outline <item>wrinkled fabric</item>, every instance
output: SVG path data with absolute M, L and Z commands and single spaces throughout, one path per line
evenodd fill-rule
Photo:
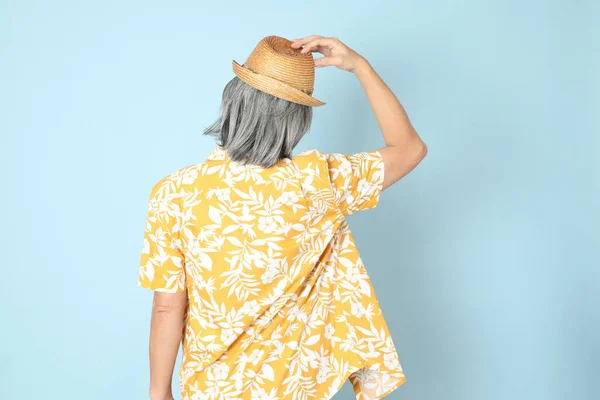
M 138 279 L 139 286 L 170 293 L 187 292 L 189 303 L 185 318 L 182 365 L 179 375 L 182 400 L 211 399 L 330 399 L 349 378 L 358 399 L 379 399 L 403 384 L 406 379 L 380 306 L 346 219 L 350 214 L 377 206 L 382 189 L 384 172 L 382 155 L 377 151 L 346 155 L 307 150 L 270 168 L 240 164 L 229 158 L 226 149 L 216 146 L 204 162 L 182 168 L 160 180 L 151 190 Z

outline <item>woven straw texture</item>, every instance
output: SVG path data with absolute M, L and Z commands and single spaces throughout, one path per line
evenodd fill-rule
M 268 36 L 261 40 L 247 59 L 243 66 L 233 60 L 232 64 L 234 73 L 246 83 L 260 90 L 275 96 L 292 102 L 309 106 L 321 106 L 325 103 L 313 97 L 315 73 L 314 60 L 312 53 L 301 53 L 299 49 L 291 48 L 291 41 L 277 36 Z

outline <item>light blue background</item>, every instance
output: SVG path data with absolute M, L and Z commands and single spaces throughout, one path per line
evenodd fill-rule
M 200 134 L 217 116 L 222 88 L 232 76 L 231 60 L 243 61 L 261 37 L 274 34 L 291 38 L 314 34 L 336 36 L 367 57 L 405 106 L 415 127 L 429 147 L 429 154 L 417 169 L 382 195 L 380 206 L 352 217 L 350 221 L 407 375 L 407 383 L 388 398 L 421 400 L 598 399 L 600 307 L 599 164 L 600 57 L 597 1 L 329 1 L 325 2 L 49 1 L 0 1 L 0 122 L 2 157 L 2 239 L 0 394 L 1 399 L 145 399 L 148 385 L 147 340 L 152 292 L 136 286 L 147 199 L 151 186 L 163 176 L 183 166 L 203 161 L 215 142 Z M 313 128 L 296 151 L 309 148 L 346 153 L 379 148 L 384 145 L 362 89 L 353 75 L 333 68 L 318 70 L 315 95 L 329 104 L 315 110 Z M 335 399 L 353 399 L 349 382 Z

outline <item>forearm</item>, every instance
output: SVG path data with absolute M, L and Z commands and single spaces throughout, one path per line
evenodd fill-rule
M 319 67 L 334 66 L 341 69 L 352 72 L 357 76 L 367 96 L 383 136 L 386 146 L 378 150 L 384 165 L 384 176 L 382 188 L 385 189 L 400 179 L 414 168 L 425 156 L 427 152 L 427 147 L 421 139 L 412 125 L 404 108 L 393 93 L 375 71 L 366 59 L 343 43 L 337 38 L 328 38 L 316 35 L 312 35 L 294 41 L 291 46 L 297 49 L 302 47 L 301 53 L 316 51 L 322 53 L 325 57 L 315 59 L 315 66 Z
M 152 400 L 164 400 L 171 399 L 171 385 L 175 363 L 182 337 L 183 332 L 185 307 L 178 305 L 160 305 L 154 301 L 151 322 L 149 348 L 150 370 L 150 396 Z
M 394 94 L 380 77 L 367 60 L 361 57 L 357 62 L 354 72 L 361 84 L 365 92 L 375 116 L 387 146 L 402 147 L 406 147 L 412 145 L 422 145 L 421 140 L 411 123 L 405 110 Z

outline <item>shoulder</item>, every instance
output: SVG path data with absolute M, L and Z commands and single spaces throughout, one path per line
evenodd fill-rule
M 294 162 L 295 161 L 302 161 L 312 159 L 317 159 L 322 157 L 325 153 L 322 152 L 317 149 L 313 148 L 302 151 L 293 157 Z
M 299 153 L 293 157 L 293 161 L 301 168 L 314 167 L 320 164 L 326 164 L 328 159 L 328 154 L 313 148 L 305 150 Z
M 350 169 L 353 163 L 359 162 L 364 159 L 367 159 L 374 156 L 372 154 L 367 152 L 357 153 L 351 155 L 347 155 L 340 153 L 327 153 L 314 149 L 308 149 L 296 155 L 293 159 L 300 169 L 316 169 L 318 174 L 326 173 L 330 174 L 335 173 L 341 169 Z
M 328 155 L 316 149 L 308 149 L 297 154 L 293 159 L 294 163 L 298 170 L 302 178 L 311 180 L 318 177 L 318 179 L 327 179 L 329 172 Z
M 295 163 L 301 168 L 314 168 L 320 166 L 331 173 L 333 173 L 341 169 L 347 169 L 352 168 L 353 165 L 360 164 L 364 162 L 381 160 L 380 154 L 376 151 L 368 151 L 350 154 L 336 153 L 337 152 L 328 153 L 322 152 L 316 149 L 310 149 L 302 152 L 295 156 L 294 159 Z
M 330 188 L 332 175 L 340 168 L 344 155 L 335 153 L 327 153 L 314 149 L 308 149 L 296 155 L 293 159 L 297 167 L 302 178 L 306 179 L 317 186 L 321 185 L 321 188 Z
M 198 180 L 203 163 L 198 163 L 196 164 L 192 164 L 182 167 L 163 176 L 152 184 L 150 192 L 150 199 L 162 199 L 184 191 L 184 187 L 194 183 Z
M 366 160 L 377 160 L 381 158 L 380 153 L 376 150 L 359 152 L 351 154 L 335 153 L 337 152 L 328 153 L 322 152 L 316 149 L 308 149 L 296 155 L 293 159 L 297 162 L 302 162 L 319 161 L 326 162 L 330 164 L 342 164 L 350 162 Z

